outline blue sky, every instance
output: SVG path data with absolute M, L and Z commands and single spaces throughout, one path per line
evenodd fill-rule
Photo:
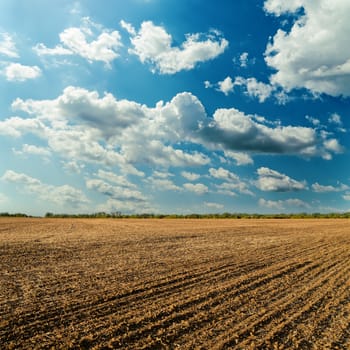
M 43 215 L 49 211 L 59 213 L 89 213 L 98 211 L 132 213 L 297 212 L 341 212 L 350 210 L 349 114 L 350 90 L 350 47 L 348 43 L 350 3 L 346 0 L 312 2 L 308 0 L 218 1 L 178 0 L 82 1 L 4 0 L 0 4 L 0 85 L 1 93 L 0 116 L 0 211 L 23 212 L 33 215 Z

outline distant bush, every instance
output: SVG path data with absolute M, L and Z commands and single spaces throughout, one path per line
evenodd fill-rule
M 26 214 L 22 213 L 14 213 L 2 212 L 1 214 L 0 212 L 0 217 L 30 217 Z

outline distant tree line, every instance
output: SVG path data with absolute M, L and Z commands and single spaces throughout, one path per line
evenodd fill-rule
M 277 214 L 241 213 L 229 213 L 227 212 L 223 213 L 201 214 L 191 213 L 193 214 L 155 214 L 151 213 L 129 214 L 123 214 L 120 212 L 105 213 L 107 212 L 99 212 L 91 214 L 56 214 L 49 212 L 44 216 L 47 218 L 139 218 L 146 219 L 150 218 L 165 219 L 177 219 L 175 218 L 184 219 L 218 219 L 222 218 L 241 219 L 265 219 L 272 218 L 270 219 L 309 218 L 350 218 L 350 212 L 342 213 L 281 213 Z
M 0 215 L 0 217 L 30 217 L 29 215 L 22 213 L 15 213 L 1 212 Z
M 68 214 L 64 213 L 60 214 L 49 212 L 45 214 L 45 218 L 135 218 L 146 219 L 150 218 L 163 219 L 223 219 L 227 218 L 234 219 L 285 219 L 314 218 L 350 218 L 350 212 L 340 213 L 281 213 L 277 214 L 241 213 L 231 213 L 227 212 L 223 213 L 199 214 L 195 213 L 189 214 L 157 214 L 151 213 L 129 214 L 123 214 L 118 211 L 109 213 L 101 212 L 86 214 L 83 213 L 79 214 Z M 0 217 L 33 217 L 24 213 L 15 213 L 1 212 Z
M 120 213 L 122 212 L 111 212 L 113 213 L 100 212 L 89 214 L 56 214 L 51 212 L 47 212 L 45 215 L 46 218 L 118 218 L 125 217 Z

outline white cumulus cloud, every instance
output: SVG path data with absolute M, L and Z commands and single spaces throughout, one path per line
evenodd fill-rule
M 7 170 L 0 179 L 3 181 L 10 183 L 15 183 L 23 186 L 28 193 L 36 195 L 39 199 L 57 204 L 65 208 L 66 206 L 75 207 L 81 207 L 89 203 L 89 200 L 84 193 L 80 190 L 68 185 L 55 186 L 41 182 L 40 180 L 29 176 L 23 173 L 18 173 L 11 170 Z
M 279 104 L 284 104 L 289 98 L 281 91 L 277 91 L 276 87 L 268 83 L 259 82 L 255 77 L 245 78 L 241 76 L 237 76 L 234 80 L 228 75 L 223 81 L 219 81 L 215 84 L 211 84 L 209 81 L 205 82 L 205 87 L 208 88 L 215 87 L 217 91 L 224 93 L 227 97 L 231 93 L 233 93 L 235 89 L 239 88 L 243 93 L 253 99 L 258 99 L 260 103 L 265 102 L 267 98 L 274 97 Z
M 236 181 L 240 178 L 237 175 L 221 167 L 217 168 L 219 169 L 211 168 L 210 167 L 209 172 L 211 176 L 217 179 L 219 179 L 229 181 Z
M 221 167 L 217 168 L 210 168 L 209 173 L 212 178 L 219 179 L 225 182 L 215 186 L 218 188 L 218 193 L 226 195 L 234 196 L 237 194 L 234 192 L 239 192 L 244 194 L 253 195 L 253 194 L 249 189 L 247 184 L 239 178 L 239 176 L 233 173 L 226 169 Z
M 39 120 L 35 118 L 26 118 L 28 119 L 17 117 L 11 117 L 0 122 L 0 135 L 5 135 L 16 138 L 21 137 L 22 135 L 30 133 L 41 136 L 44 135 L 47 129 L 44 123 Z
M 349 186 L 341 183 L 338 183 L 337 186 L 327 185 L 321 185 L 317 182 L 311 185 L 312 189 L 315 192 L 323 193 L 330 192 L 340 192 L 345 191 L 350 189 Z
M 273 209 L 279 211 L 285 210 L 287 208 L 310 209 L 310 205 L 306 202 L 296 198 L 294 198 L 283 200 L 266 200 L 262 198 L 258 202 L 261 207 L 265 207 L 271 209 Z
M 142 202 L 146 201 L 145 197 L 140 191 L 126 187 L 111 184 L 101 179 L 86 179 L 86 187 L 90 190 L 94 190 L 108 197 L 118 200 L 125 200 L 129 201 Z
M 243 165 L 253 164 L 254 162 L 250 155 L 246 153 L 240 152 L 228 151 L 224 151 L 224 155 L 229 158 L 231 158 L 235 160 L 238 166 Z
M 257 81 L 256 78 L 244 78 L 239 76 L 235 78 L 235 80 L 233 84 L 235 86 L 240 86 L 244 87 L 246 95 L 253 98 L 257 98 L 261 104 L 262 103 L 266 101 L 265 100 L 271 96 L 274 90 L 274 87 L 269 84 Z
M 331 123 L 339 125 L 342 125 L 341 116 L 339 114 L 335 113 L 334 113 L 329 117 L 328 121 Z
M 258 179 L 256 182 L 256 187 L 263 191 L 281 192 L 298 191 L 307 189 L 307 185 L 305 181 L 298 181 L 293 179 L 286 175 L 273 170 L 266 167 L 260 167 L 257 171 L 258 175 Z
M 23 65 L 19 63 L 10 63 L 3 69 L 2 74 L 5 75 L 7 81 L 16 82 L 23 82 L 27 80 L 34 79 L 38 78 L 42 74 L 41 69 L 37 66 L 31 66 Z
M 305 2 L 306 1 L 300 0 L 266 0 L 264 4 L 264 9 L 269 13 L 277 15 L 275 16 L 280 16 L 283 14 L 288 13 L 292 14 L 293 13 L 297 10 L 302 7 Z
M 37 44 L 34 49 L 39 56 L 50 56 L 73 55 L 77 55 L 82 57 L 90 62 L 96 61 L 100 61 L 105 63 L 107 67 L 110 67 L 111 62 L 119 56 L 119 49 L 122 45 L 120 33 L 117 31 L 104 28 L 100 25 L 93 22 L 89 18 L 85 17 L 81 26 L 82 27 L 71 27 L 64 30 L 59 36 L 60 40 L 60 44 L 53 48 L 48 48 L 45 44 L 41 43 Z
M 177 186 L 174 182 L 169 179 L 159 178 L 154 178 L 150 177 L 147 181 L 149 183 L 155 188 L 158 190 L 177 191 L 181 191 L 182 189 L 181 187 Z
M 227 76 L 223 81 L 219 81 L 218 84 L 218 91 L 220 91 L 224 93 L 227 97 L 228 94 L 233 92 L 234 84 L 231 77 Z
M 308 156 L 320 155 L 320 149 L 324 147 L 320 145 L 319 138 L 315 130 L 311 128 L 295 126 L 280 126 L 272 127 L 265 125 L 267 120 L 251 115 L 246 115 L 242 112 L 234 108 L 226 109 L 221 108 L 215 111 L 212 122 L 207 127 L 203 129 L 202 134 L 208 143 L 212 144 L 221 145 L 225 151 L 236 151 L 278 154 L 296 154 Z
M 331 151 L 335 153 L 341 153 L 343 152 L 343 148 L 339 143 L 337 139 L 329 139 L 324 141 L 324 146 L 326 150 Z
M 289 32 L 279 28 L 266 48 L 265 57 L 267 65 L 276 71 L 271 77 L 272 84 L 280 85 L 287 91 L 297 88 L 305 88 L 316 94 L 324 93 L 334 96 L 350 96 L 350 45 L 348 45 L 348 34 L 350 30 L 350 23 L 348 19 L 350 11 L 350 2 L 346 0 L 331 1 L 327 0 L 314 1 L 304 0 L 266 0 L 264 6 L 267 12 L 276 16 L 294 13 L 299 9 L 304 9 L 297 14 L 298 17 Z
M 212 209 L 214 209 L 219 210 L 224 208 L 224 206 L 225 205 L 214 202 L 204 202 L 204 205 L 209 208 Z
M 125 175 L 119 175 L 115 173 L 110 171 L 106 171 L 101 169 L 99 169 L 96 175 L 98 177 L 101 179 L 106 180 L 120 186 L 125 187 L 134 188 L 137 186 L 136 185 L 132 183 L 127 179 Z
M 207 61 L 215 58 L 224 52 L 228 45 L 228 41 L 217 31 L 212 31 L 206 34 L 186 34 L 186 40 L 179 46 L 173 46 L 173 37 L 166 31 L 164 27 L 155 25 L 152 21 L 146 21 L 142 23 L 139 32 L 135 30 L 132 25 L 124 21 L 120 23 L 128 32 L 131 36 L 130 40 L 133 47 L 129 52 L 138 56 L 142 63 L 150 63 L 153 67 L 153 72 L 157 71 L 162 74 L 173 74 L 183 70 L 189 70 L 194 68 L 198 63 Z
M 349 201 L 350 201 L 350 192 L 348 192 L 342 196 L 344 200 Z
M 23 144 L 21 150 L 14 150 L 14 153 L 20 155 L 27 155 L 25 154 L 31 155 L 35 155 L 43 157 L 49 157 L 51 154 L 50 150 L 46 148 L 37 146 L 35 145 Z
M 193 192 L 198 195 L 202 195 L 208 193 L 209 191 L 209 190 L 207 186 L 201 183 L 191 184 L 193 183 L 185 183 L 183 186 L 185 189 L 191 192 Z
M 51 153 L 60 155 L 66 164 L 73 161 L 80 166 L 84 163 L 92 163 L 108 166 L 118 166 L 122 172 L 144 177 L 144 173 L 137 168 L 141 166 L 149 166 L 157 168 L 184 167 L 200 167 L 210 164 L 210 158 L 206 152 L 221 151 L 225 156 L 235 159 L 238 164 L 253 164 L 252 156 L 256 154 L 284 154 L 310 157 L 321 156 L 327 159 L 331 158 L 333 153 L 338 153 L 343 150 L 338 141 L 331 134 L 315 128 L 296 126 L 283 126 L 279 123 L 270 122 L 264 117 L 253 115 L 247 115 L 236 109 L 217 109 L 212 117 L 208 116 L 203 105 L 196 96 L 187 92 L 179 93 L 168 102 L 159 101 L 153 108 L 137 102 L 123 99 L 119 100 L 110 93 L 101 94 L 78 87 L 68 86 L 58 98 L 49 100 L 17 99 L 12 103 L 12 109 L 29 114 L 26 118 L 12 117 L 0 121 L 0 134 L 18 138 L 28 134 L 33 135 L 46 142 Z M 190 150 L 183 145 L 200 145 Z
M 199 179 L 200 177 L 200 175 L 198 174 L 186 171 L 182 171 L 181 174 L 184 178 L 190 181 L 195 181 Z
M 316 127 L 318 127 L 320 124 L 320 120 L 311 116 L 306 115 L 305 118 L 307 120 L 313 125 Z

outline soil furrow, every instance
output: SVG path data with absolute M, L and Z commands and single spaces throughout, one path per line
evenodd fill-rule
M 327 284 L 329 278 L 331 278 L 338 269 L 338 264 L 333 264 L 331 268 L 327 269 L 327 273 L 323 274 L 317 280 L 313 279 L 312 283 L 306 286 L 302 284 L 298 289 L 294 287 L 292 296 L 288 295 L 278 300 L 269 303 L 267 311 L 259 312 L 257 314 L 244 319 L 244 325 L 238 324 L 230 328 L 230 333 L 235 335 L 232 338 L 225 334 L 222 341 L 217 341 L 214 345 L 213 349 L 228 348 L 226 347 L 234 346 L 250 335 L 255 329 L 264 327 L 271 322 L 279 323 L 275 321 L 284 317 L 287 312 L 295 312 L 294 308 L 301 304 L 307 298 L 320 288 Z M 344 262 L 340 265 L 346 267 L 348 264 Z
M 298 348 L 298 343 L 301 347 L 301 342 L 305 345 L 308 340 L 310 346 L 312 343 L 312 339 L 307 340 L 305 336 L 301 339 L 298 340 L 298 336 L 292 336 L 292 339 L 287 339 L 290 334 L 290 330 L 294 328 L 294 324 L 303 324 L 304 320 L 310 318 L 310 314 L 319 309 L 327 300 L 327 296 L 330 291 L 341 286 L 338 282 L 341 277 L 349 274 L 350 268 L 342 270 L 339 274 L 335 274 L 327 279 L 327 283 L 320 289 L 315 289 L 313 294 L 309 295 L 307 299 L 302 298 L 299 306 L 296 312 L 293 312 L 289 315 L 284 313 L 282 317 L 270 324 L 271 327 L 265 327 L 266 334 L 263 340 L 254 342 L 256 347 L 270 346 L 273 344 L 283 344 L 290 347 L 292 346 Z M 239 346 L 247 346 L 249 342 L 242 342 Z M 273 328 L 269 331 L 267 328 Z
M 84 318 L 98 318 L 100 313 L 104 316 L 115 313 L 115 310 L 120 310 L 123 306 L 130 307 L 130 304 L 140 301 L 144 302 L 146 298 L 151 296 L 157 299 L 161 298 L 160 291 L 156 289 L 151 291 L 152 294 L 148 295 L 141 294 L 136 297 L 133 293 L 129 294 L 132 299 L 127 299 L 108 301 L 101 304 L 85 306 L 83 308 L 79 308 L 80 304 L 72 310 L 62 310 L 61 314 L 57 314 L 57 308 L 55 314 L 51 318 L 45 313 L 33 322 L 28 323 L 27 319 L 22 317 L 11 325 L 11 327 L 14 331 L 1 335 L 10 340 L 17 337 L 22 333 L 22 340 L 27 338 L 25 334 L 30 335 L 31 333 L 31 329 L 41 329 L 42 333 L 51 331 L 55 326 L 57 322 L 63 326 L 68 326 L 75 318 L 75 322 L 79 322 L 79 319 Z M 282 267 L 282 271 L 273 276 L 258 279 L 256 282 L 250 282 L 250 279 L 256 277 L 260 278 L 258 270 L 253 272 L 253 276 L 236 283 L 243 286 L 247 284 L 246 288 L 254 288 L 259 284 L 264 284 L 268 280 L 287 274 L 298 268 L 298 266 L 303 267 L 305 264 L 298 264 L 297 266 L 289 267 Z M 224 293 L 228 291 L 227 288 L 223 291 L 217 290 L 215 284 L 211 292 L 208 289 L 200 299 L 187 301 L 184 306 L 180 306 L 181 309 L 200 303 L 208 298 L 212 298 L 220 293 Z M 203 289 L 202 283 L 203 275 L 195 281 L 200 283 L 200 289 Z M 229 289 L 237 288 L 236 284 L 232 285 L 229 280 Z M 186 286 L 187 283 L 180 286 L 181 289 Z M 272 267 L 272 271 L 277 268 Z M 175 291 L 172 287 L 171 292 Z M 126 298 L 125 294 L 122 298 Z M 97 310 L 97 314 L 93 312 Z
M 129 320 L 127 323 L 128 327 L 128 331 L 132 331 L 129 339 L 125 340 L 125 343 L 129 343 L 131 338 L 142 338 L 142 334 L 149 333 L 153 333 L 158 330 L 167 328 L 166 326 L 180 325 L 182 330 L 186 330 L 186 326 L 181 321 L 185 321 L 196 325 L 196 329 L 211 321 L 205 318 L 206 314 L 208 319 L 208 313 L 214 313 L 216 317 L 220 317 L 220 309 L 225 310 L 223 306 L 227 299 L 233 299 L 238 296 L 243 296 L 258 288 L 263 288 L 266 293 L 268 283 L 290 274 L 296 273 L 298 270 L 300 274 L 309 272 L 318 267 L 317 263 L 313 266 L 303 263 L 290 268 L 289 266 L 288 270 L 273 276 L 263 277 L 259 276 L 259 280 L 251 282 L 248 286 L 239 288 L 239 285 L 233 281 L 224 289 L 215 288 L 215 294 L 211 295 L 210 291 L 202 292 L 202 297 L 194 300 L 195 304 L 192 301 L 185 304 L 179 304 L 176 308 L 172 305 L 171 315 L 168 316 L 168 312 L 164 314 L 169 317 L 163 319 L 164 313 L 156 313 L 149 319 L 142 318 L 135 321 Z M 145 330 L 140 334 L 142 324 L 145 324 Z M 149 309 L 144 303 L 142 307 Z M 176 320 L 172 319 L 173 315 L 176 315 Z M 183 318 L 178 319 L 180 313 Z M 194 329 L 187 329 L 193 333 Z M 154 324 L 154 320 L 157 320 L 157 324 Z M 119 335 L 115 331 L 114 336 Z M 166 337 L 170 342 L 170 336 Z M 187 328 L 191 328 L 190 323 Z M 192 310 L 195 305 L 195 311 Z M 276 292 L 276 289 L 271 290 Z
M 350 267 L 348 267 L 350 242 L 350 220 L 165 220 L 71 220 L 1 218 L 0 240 L 0 348 L 5 350 L 48 349 L 202 349 L 271 349 L 281 347 L 293 349 L 350 349 Z
M 224 280 L 222 274 L 226 274 L 231 278 L 230 274 L 234 274 L 239 275 L 241 270 L 257 270 L 253 273 L 257 274 L 260 267 L 259 265 L 255 266 L 251 263 L 241 266 L 236 270 L 232 269 L 237 264 L 227 264 L 223 266 L 216 267 L 209 270 L 203 271 L 178 278 L 165 282 L 157 283 L 148 288 L 136 289 L 124 294 L 108 297 L 101 302 L 91 301 L 86 300 L 83 307 L 79 304 L 70 308 L 69 313 L 84 313 L 84 311 L 88 311 L 91 316 L 95 316 L 92 313 L 94 309 L 103 312 L 103 305 L 108 312 L 113 307 L 118 308 L 130 305 L 151 296 L 158 298 L 160 293 L 172 293 L 174 289 L 178 289 L 182 291 L 185 287 L 189 287 L 197 283 L 201 283 L 203 274 L 207 277 L 211 277 L 214 279 L 219 276 L 221 280 Z M 22 314 L 21 320 L 18 320 L 14 327 L 19 328 L 21 325 L 20 321 L 28 327 L 28 318 L 34 326 L 44 319 L 47 325 L 51 318 L 54 321 L 61 317 L 57 313 L 57 305 L 52 305 L 53 314 L 50 318 L 50 307 L 49 303 L 46 307 L 46 311 L 44 315 L 36 314 Z M 70 317 L 66 310 L 61 310 L 60 314 L 64 314 L 66 317 Z

